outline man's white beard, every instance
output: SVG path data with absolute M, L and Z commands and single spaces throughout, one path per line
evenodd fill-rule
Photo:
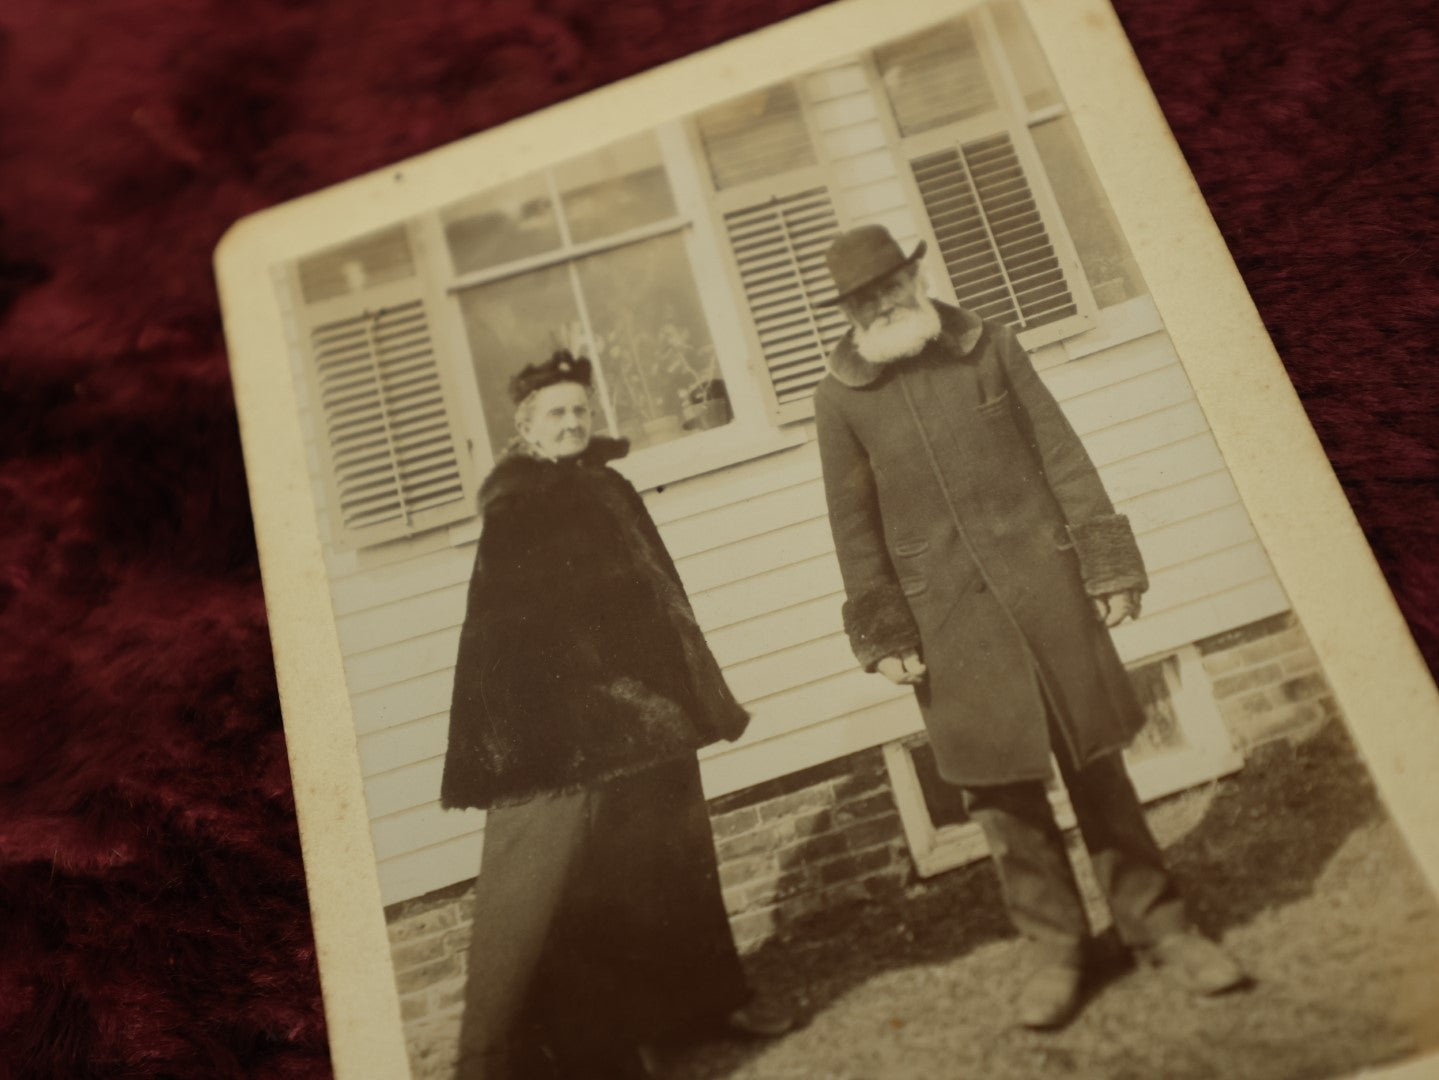
M 856 348 L 862 357 L 872 363 L 883 364 L 915 356 L 923 349 L 926 343 L 941 331 L 940 315 L 928 296 L 922 294 L 918 297 L 919 307 L 896 313 L 888 319 L 876 321 L 867 328 L 854 327 Z

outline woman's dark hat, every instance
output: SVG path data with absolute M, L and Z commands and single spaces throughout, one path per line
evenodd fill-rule
M 592 362 L 584 357 L 575 358 L 568 350 L 556 350 L 545 363 L 528 365 L 512 378 L 509 385 L 509 392 L 514 404 L 518 405 L 533 393 L 545 387 L 561 382 L 575 382 L 590 390 L 593 384 Z
M 836 295 L 823 303 L 834 304 L 866 286 L 878 281 L 893 272 L 918 261 L 926 252 L 926 243 L 922 240 L 907 258 L 888 230 L 883 225 L 863 225 L 839 234 L 832 242 L 826 253 L 826 260 L 837 291 Z

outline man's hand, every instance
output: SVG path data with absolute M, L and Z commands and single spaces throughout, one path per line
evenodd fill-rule
M 1133 590 L 1111 593 L 1107 596 L 1093 598 L 1097 618 L 1108 627 L 1114 627 L 1123 622 L 1126 618 L 1135 619 L 1139 617 L 1141 605 L 1140 592 Z
M 900 656 L 889 656 L 877 662 L 877 670 L 893 683 L 901 685 L 912 685 L 920 682 L 926 677 L 927 669 L 916 651 L 911 650 Z

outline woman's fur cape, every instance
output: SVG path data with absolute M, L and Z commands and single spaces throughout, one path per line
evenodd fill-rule
M 627 442 L 597 436 L 578 459 L 555 463 L 514 447 L 497 465 L 479 492 L 483 523 L 458 652 L 440 802 L 447 808 L 496 806 L 521 802 L 542 793 L 576 788 L 741 736 L 749 718 L 728 688 L 697 624 L 673 563 L 637 491 L 606 463 L 627 453 Z

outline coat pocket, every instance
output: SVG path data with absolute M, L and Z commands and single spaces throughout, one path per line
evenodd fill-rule
M 1009 390 L 1004 388 L 998 395 L 975 406 L 975 412 L 982 416 L 992 416 L 1000 414 L 1007 409 L 1009 400 Z
M 900 581 L 901 590 L 907 599 L 916 599 L 925 595 L 929 589 L 929 583 L 927 579 L 917 578 L 907 578 Z

